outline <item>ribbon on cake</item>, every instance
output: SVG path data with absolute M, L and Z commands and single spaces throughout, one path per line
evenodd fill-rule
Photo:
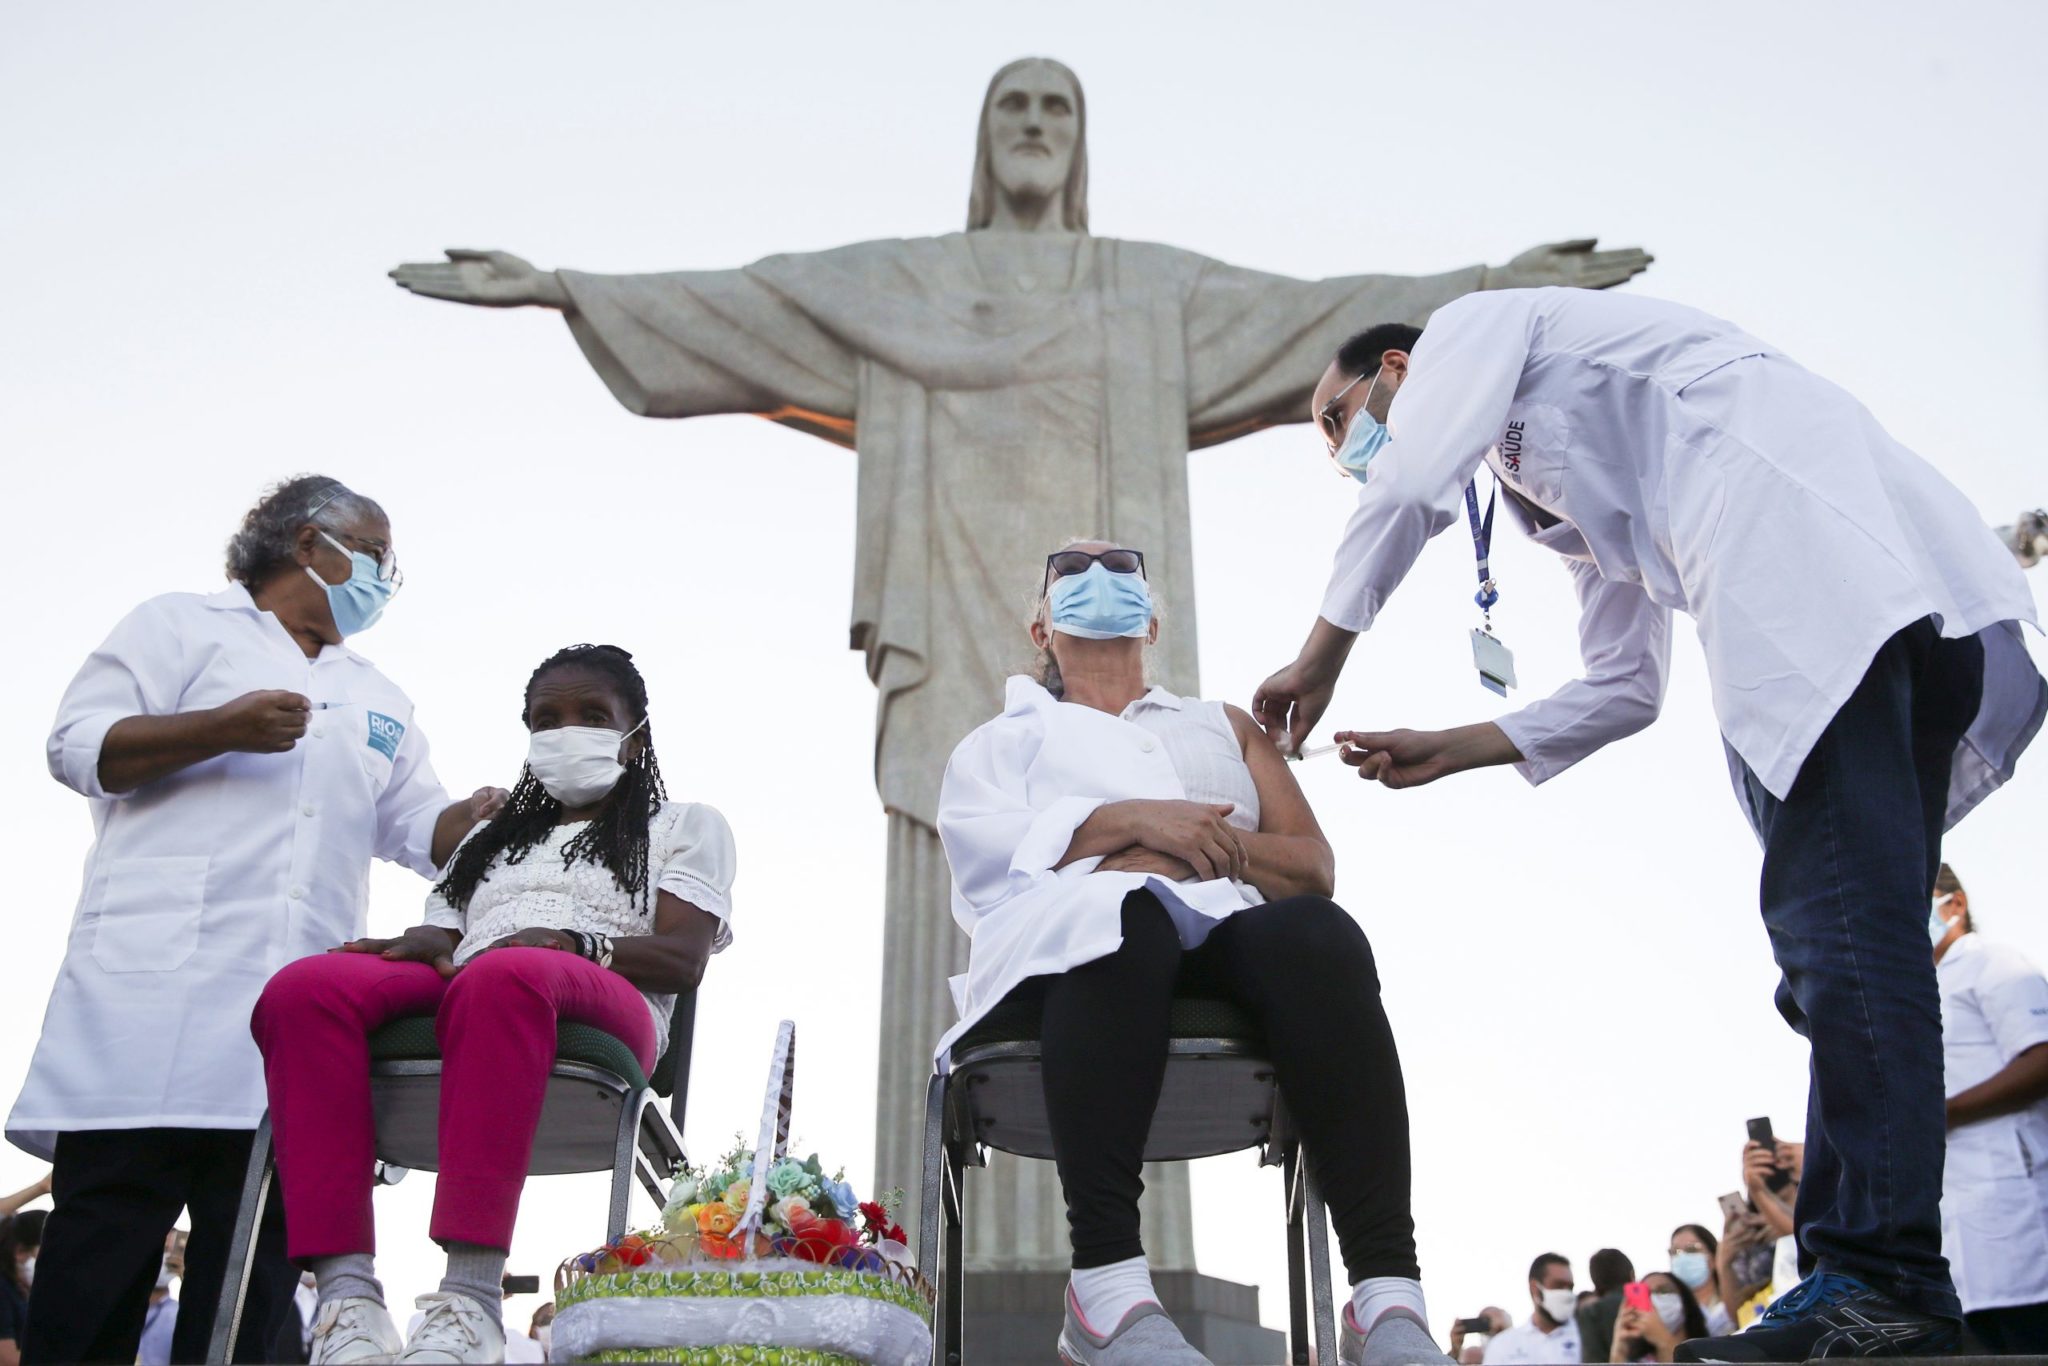
M 754 1236 L 763 1226 L 769 1192 L 769 1171 L 786 1155 L 793 1103 L 794 1047 L 794 1022 L 786 1019 L 779 1025 L 772 1055 L 754 1157 L 747 1203 L 736 1229 L 739 1243 L 751 1251 Z

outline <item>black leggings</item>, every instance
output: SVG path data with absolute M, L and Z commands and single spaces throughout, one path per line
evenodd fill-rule
M 1240 912 L 1221 922 L 1198 949 L 1184 951 L 1166 910 L 1152 894 L 1139 890 L 1122 902 L 1123 943 L 1115 953 L 1058 975 L 1031 979 L 1015 990 L 1042 997 L 1043 1080 L 1058 1168 L 1066 1199 L 1075 1269 L 1092 1268 L 1143 1255 L 1139 1217 L 1143 1151 L 1164 1078 L 1171 1000 L 1178 994 L 1227 999 L 1249 1013 L 1263 1032 L 1280 1088 L 1327 1202 L 1351 1284 L 1372 1276 L 1419 1277 L 1410 1206 L 1410 1156 L 1405 1094 L 1397 1051 L 1380 999 L 1374 956 L 1361 929 L 1341 908 L 1323 897 L 1298 896 Z

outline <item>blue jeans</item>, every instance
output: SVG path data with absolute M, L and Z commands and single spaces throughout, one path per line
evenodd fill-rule
M 1811 1043 L 1810 1090 L 1802 1182 L 1795 1209 L 1803 1270 L 1847 1274 L 1921 1312 L 1960 1320 L 1960 1307 L 1941 1247 L 1939 1207 L 1946 1139 L 1940 1009 L 1927 923 L 1940 852 L 1953 752 L 1977 713 L 1982 694 L 1983 650 L 1978 639 L 1944 640 L 1927 619 L 1900 631 L 1878 651 L 1861 683 L 1823 732 L 1783 801 L 1774 797 L 1749 773 L 1747 792 L 1764 846 L 1760 904 L 1782 979 L 1776 1004 L 1791 1026 Z

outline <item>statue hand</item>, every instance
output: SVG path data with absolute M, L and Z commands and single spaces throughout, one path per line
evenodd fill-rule
M 404 263 L 387 273 L 400 287 L 424 296 L 489 307 L 511 307 L 533 305 L 562 308 L 568 303 L 555 276 L 508 252 L 450 248 L 446 252 L 447 262 Z
M 1560 286 L 1600 289 L 1617 285 L 1646 270 L 1655 257 L 1638 248 L 1596 251 L 1597 239 L 1576 239 L 1535 247 L 1518 255 L 1505 266 L 1486 270 L 1485 288 L 1510 288 Z

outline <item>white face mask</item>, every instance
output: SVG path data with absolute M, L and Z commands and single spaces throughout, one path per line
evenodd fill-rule
M 625 740 L 647 724 L 645 719 L 625 734 L 603 727 L 564 727 L 530 733 L 527 769 L 552 797 L 566 807 L 579 808 L 599 800 L 617 785 L 625 769 L 618 757 Z
M 34 1277 L 36 1262 L 36 1257 L 32 1255 L 23 1259 L 18 1263 L 20 1278 L 24 1285 L 32 1285 Z
M 1680 1296 L 1673 1292 L 1652 1293 L 1651 1300 L 1653 1306 L 1666 1328 L 1675 1333 L 1683 1330 L 1685 1318 L 1683 1302 Z
M 1576 1312 L 1576 1292 L 1570 1288 L 1554 1288 L 1541 1290 L 1541 1306 L 1546 1314 L 1560 1325 L 1572 1322 Z
M 540 1345 L 544 1353 L 551 1353 L 552 1323 L 539 1326 L 533 1330 L 533 1337 Z

